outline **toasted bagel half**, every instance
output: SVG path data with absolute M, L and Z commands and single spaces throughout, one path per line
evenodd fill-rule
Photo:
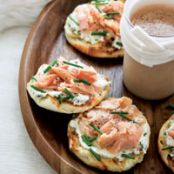
M 172 115 L 163 125 L 160 130 L 158 138 L 158 147 L 160 155 L 165 164 L 174 172 L 174 139 L 172 132 L 174 129 L 174 115 Z
M 94 68 L 90 66 L 84 64 L 78 60 L 74 60 L 68 61 L 61 58 L 57 60 L 56 59 L 57 63 L 48 64 L 50 65 L 45 64 L 41 66 L 35 76 L 34 75 L 27 85 L 27 89 L 29 94 L 36 104 L 41 107 L 52 111 L 70 114 L 75 113 L 83 112 L 92 108 L 96 105 L 107 96 L 110 90 L 110 82 L 107 78 L 100 74 L 96 72 Z
M 86 54 L 93 57 L 100 58 L 114 58 L 123 57 L 124 52 L 120 37 L 120 19 L 122 15 L 123 9 L 123 4 L 124 4 L 121 0 L 117 1 L 111 0 L 104 0 L 106 1 L 99 2 L 93 1 L 89 3 L 78 5 L 74 10 L 67 18 L 65 25 L 65 35 L 68 41 L 73 47 Z
M 149 146 L 150 128 L 148 123 L 144 115 L 138 109 L 135 105 L 132 105 L 132 101 L 128 97 L 123 97 L 118 99 L 114 98 L 109 98 L 101 102 L 99 105 L 92 109 L 79 115 L 74 119 L 70 121 L 68 128 L 69 147 L 72 152 L 81 160 L 88 165 L 102 170 L 106 170 L 116 172 L 122 172 L 128 170 L 134 166 L 138 163 L 142 162 L 143 158 L 146 153 Z

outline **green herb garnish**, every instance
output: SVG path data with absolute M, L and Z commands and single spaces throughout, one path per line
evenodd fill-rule
M 53 67 L 54 66 L 58 64 L 58 62 L 59 61 L 55 60 L 51 62 L 50 65 L 51 66 Z
M 33 81 L 37 81 L 37 80 L 33 75 L 31 79 Z
M 117 114 L 124 119 L 128 120 L 129 121 L 133 121 L 125 115 L 128 114 L 128 112 L 119 111 L 117 112 L 118 111 L 114 111 L 110 113 L 113 114 Z
M 103 133 L 98 127 L 91 123 L 90 126 L 96 131 L 100 134 L 104 134 Z
M 116 41 L 115 45 L 116 47 L 116 48 L 120 49 L 124 46 L 123 45 L 121 41 Z
M 94 4 L 96 5 L 104 5 L 109 3 L 107 2 L 103 2 L 105 1 L 99 2 L 99 1 Z
M 118 12 L 108 12 L 103 16 L 107 19 L 113 19 L 113 15 L 120 15 L 120 13 Z
M 148 135 L 147 134 L 146 131 L 143 135 L 144 136 Z
M 58 99 L 59 103 L 61 103 L 71 98 L 68 96 L 66 96 L 62 94 L 60 95 L 59 95 L 57 99 Z
M 59 61 L 55 60 L 51 63 L 50 63 L 44 71 L 44 73 L 46 73 L 51 70 L 51 68 L 55 65 L 59 63 L 57 62 Z
M 63 94 L 59 95 L 57 99 L 58 99 L 59 103 L 61 103 L 70 99 L 73 99 L 75 96 L 66 88 L 64 88 L 63 93 L 64 91 L 65 95 Z
M 89 147 L 89 152 L 99 161 L 101 161 L 101 156 L 95 152 L 90 148 Z
M 99 5 L 104 5 L 110 3 L 108 1 L 104 0 L 95 0 L 91 1 L 92 4 Z
M 95 31 L 97 32 L 92 32 L 91 35 L 94 36 L 106 36 L 107 34 L 107 32 L 105 31 Z
M 44 73 L 46 73 L 52 69 L 50 68 L 52 68 L 49 64 L 46 69 L 45 68 Z
M 80 82 L 85 84 L 89 86 L 92 84 L 88 81 L 84 79 L 77 79 L 75 78 L 72 80 L 76 83 L 80 83 Z
M 75 24 L 79 26 L 79 23 L 71 16 L 69 16 L 69 20 L 70 18 Z
M 75 97 L 71 91 L 70 91 L 66 88 L 64 88 L 64 92 L 68 95 L 66 96 L 73 99 Z
M 112 114 L 128 114 L 128 112 L 120 111 L 113 111 Z
M 143 151 L 144 146 L 143 145 L 140 141 L 140 151 Z
M 107 12 L 106 15 L 120 15 L 120 12 L 116 12 L 112 11 L 114 12 Z
M 85 135 L 82 135 L 81 137 L 84 142 L 89 146 L 91 146 L 93 142 L 97 139 L 98 136 L 96 136 L 92 138 L 89 137 Z
M 132 120 L 123 114 L 119 114 L 122 118 L 128 120 L 128 121 L 132 121 Z
M 95 5 L 97 10 L 101 13 L 102 13 L 102 11 L 97 4 Z
M 33 88 L 33 89 L 42 93 L 46 93 L 47 92 L 43 90 L 32 85 L 31 84 L 31 88 Z
M 136 159 L 134 157 L 129 154 L 123 154 L 120 156 L 131 159 Z
M 76 67 L 83 69 L 83 66 L 82 66 L 72 63 L 65 61 L 62 62 L 65 64 L 66 64 Z
M 104 15 L 105 19 L 113 19 L 113 16 L 111 15 L 105 15 L 105 17 Z
M 162 150 L 169 150 L 174 149 L 174 146 L 169 146 L 162 148 Z

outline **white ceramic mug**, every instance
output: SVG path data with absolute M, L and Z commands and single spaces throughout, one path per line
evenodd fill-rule
M 121 20 L 121 27 L 120 25 L 121 32 L 121 36 L 123 44 L 125 49 L 125 53 L 123 66 L 124 82 L 125 86 L 133 93 L 138 96 L 147 99 L 161 99 L 169 96 L 174 93 L 174 41 L 174 36 L 165 37 L 151 36 L 144 31 L 139 27 L 137 27 L 132 24 L 130 19 L 132 14 L 142 7 L 156 4 L 169 5 L 174 8 L 174 0 L 153 0 L 149 1 L 145 0 L 127 0 L 125 7 L 123 16 Z

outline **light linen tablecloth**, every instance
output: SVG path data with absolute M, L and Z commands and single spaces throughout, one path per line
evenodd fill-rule
M 0 174 L 54 174 L 56 173 L 45 161 L 34 146 L 31 141 L 24 125 L 20 109 L 18 95 L 18 74 L 20 61 L 23 48 L 27 35 L 29 31 L 29 28 L 15 28 L 4 32 L 0 34 L 0 88 Z

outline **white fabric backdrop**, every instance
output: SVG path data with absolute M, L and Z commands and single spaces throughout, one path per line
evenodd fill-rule
M 0 34 L 0 88 L 0 174 L 55 174 L 56 172 L 46 163 L 32 143 L 26 130 L 23 121 L 19 105 L 18 92 L 18 73 L 21 55 L 26 38 L 30 28 L 26 28 L 16 28 L 8 30 Z

